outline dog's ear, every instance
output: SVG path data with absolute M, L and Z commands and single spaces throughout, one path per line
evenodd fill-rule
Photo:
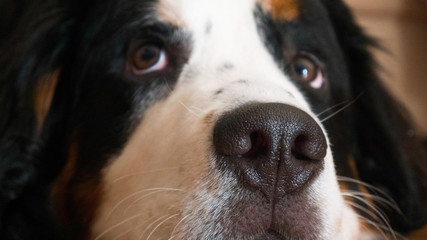
M 23 219 L 35 229 L 39 227 L 38 233 L 47 232 L 41 224 L 48 214 L 43 212 L 43 194 L 46 195 L 45 188 L 55 175 L 61 166 L 60 158 L 52 157 L 61 150 L 52 148 L 45 152 L 46 142 L 56 142 L 54 135 L 59 136 L 62 130 L 59 126 L 55 128 L 64 116 L 66 105 L 66 96 L 57 89 L 66 89 L 67 85 L 61 82 L 61 68 L 66 62 L 68 58 L 67 48 L 69 44 L 72 21 L 69 17 L 63 2 L 58 0 L 35 1 L 29 0 L 8 0 L 0 2 L 2 13 L 0 20 L 0 156 L 0 228 L 2 240 L 6 233 L 12 239 L 55 239 L 54 235 L 28 235 L 35 232 L 19 230 L 23 223 L 16 223 Z M 54 107 L 58 111 L 51 111 Z M 42 219 L 35 219 L 36 215 Z M 13 229 L 13 224 L 18 225 Z
M 404 216 L 391 209 L 382 209 L 390 220 L 395 230 L 402 232 L 406 232 L 418 227 L 426 222 L 427 211 L 426 190 L 426 173 L 427 161 L 425 151 L 416 137 L 406 113 L 403 109 L 387 92 L 379 80 L 375 72 L 375 64 L 367 48 L 375 47 L 375 42 L 365 35 L 355 21 L 350 11 L 341 1 L 329 0 L 323 0 L 327 9 L 340 45 L 345 57 L 348 68 L 353 98 L 357 98 L 351 109 L 345 113 L 347 120 L 354 119 L 354 136 L 356 140 L 353 144 L 353 154 L 361 180 L 381 189 L 396 201 Z

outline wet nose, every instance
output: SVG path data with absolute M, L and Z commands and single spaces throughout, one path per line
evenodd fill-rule
M 293 106 L 277 103 L 252 103 L 236 109 L 221 116 L 214 127 L 213 141 L 219 166 L 226 170 L 235 172 L 246 186 L 254 187 L 262 191 L 268 196 L 287 194 L 308 184 L 323 168 L 324 159 L 327 149 L 327 143 L 324 135 L 320 127 L 312 117 L 305 112 Z

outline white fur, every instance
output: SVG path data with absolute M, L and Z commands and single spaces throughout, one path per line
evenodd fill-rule
M 92 233 L 94 239 L 114 239 L 118 237 L 125 239 L 167 239 L 172 236 L 182 239 L 221 239 L 227 227 L 212 223 L 224 216 L 229 209 L 229 199 L 244 196 L 244 192 L 235 191 L 237 181 L 233 175 L 228 175 L 215 170 L 211 137 L 215 120 L 220 114 L 251 101 L 264 102 L 278 102 L 293 105 L 307 112 L 316 119 L 305 99 L 288 77 L 284 75 L 268 52 L 258 34 L 254 17 L 255 0 L 160 0 L 157 7 L 159 19 L 179 25 L 192 35 L 193 45 L 191 56 L 182 73 L 176 86 L 168 98 L 154 105 L 144 114 L 144 118 L 120 155 L 113 158 L 111 166 L 104 170 L 105 194 Z M 357 233 L 359 228 L 355 214 L 344 203 L 339 191 L 330 149 L 328 149 L 324 171 L 310 188 L 310 199 L 321 206 L 321 223 L 323 230 L 318 239 L 357 239 Z M 223 64 L 232 64 L 234 68 L 228 71 L 217 71 Z M 214 99 L 214 93 L 219 89 L 225 89 L 220 96 Z M 211 25 L 210 33 L 206 34 L 207 25 Z M 340 229 L 335 229 L 340 221 L 343 222 Z M 212 113 L 212 120 L 204 119 Z M 244 85 L 238 80 L 246 80 Z

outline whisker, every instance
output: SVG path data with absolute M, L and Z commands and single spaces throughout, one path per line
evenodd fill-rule
M 111 240 L 116 240 L 124 236 L 129 233 L 133 230 L 135 229 L 131 229 L 129 230 L 128 230 L 118 235 Z
M 180 214 L 175 214 L 171 216 L 162 221 L 153 229 L 149 235 L 146 240 L 149 240 L 156 230 L 163 224 L 167 221 L 179 215 Z
M 366 208 L 365 208 L 362 206 L 354 202 L 350 201 L 345 201 L 345 203 L 363 212 L 367 214 L 374 219 L 380 222 L 381 220 L 375 213 Z M 378 224 L 380 224 L 379 222 Z
M 349 177 L 341 176 L 337 176 L 337 180 L 339 181 L 350 182 L 354 183 L 359 184 L 373 191 L 373 192 L 381 194 L 382 196 L 386 198 L 391 202 L 397 206 L 398 206 L 397 204 L 391 196 L 386 193 L 382 190 L 374 186 L 364 182 L 360 180 L 354 179 Z
M 147 188 L 149 189 L 145 189 L 137 191 L 129 195 L 121 200 L 117 203 L 115 205 L 107 216 L 107 220 L 111 217 L 112 213 L 124 202 L 129 199 L 133 197 L 143 193 L 146 192 L 153 191 L 164 190 L 168 188 Z M 171 189 L 173 189 L 172 187 Z
M 382 197 L 375 195 L 367 193 L 360 192 L 354 191 L 346 191 L 341 193 L 348 193 L 354 195 L 358 195 L 370 198 L 385 206 L 385 207 L 389 207 L 395 210 L 400 214 L 404 215 L 403 214 L 398 206 L 394 203 Z
M 205 114 L 209 112 L 205 110 L 204 110 L 201 108 L 194 106 L 190 106 L 189 108 L 197 111 L 203 114 Z
M 169 239 L 167 240 L 172 240 L 175 236 L 174 234 L 179 225 L 180 224 L 187 218 L 191 215 L 187 215 L 183 217 L 175 226 L 171 233 L 171 235 Z
M 387 235 L 393 234 L 391 235 L 393 236 L 389 236 L 396 240 L 399 239 L 396 237 L 399 237 L 400 240 L 404 240 L 408 239 L 404 236 L 398 233 L 382 224 L 376 223 L 370 220 L 359 215 L 358 217 L 364 219 L 362 220 L 369 224 L 374 226 L 374 225 L 378 227 L 377 229 L 380 228 L 390 233 L 390 234 Z M 387 240 L 390 238 L 386 237 L 384 238 Z
M 364 94 L 362 93 L 353 100 L 345 105 L 344 106 L 333 113 L 321 120 L 319 121 L 322 123 L 328 120 L 344 110 L 349 107 L 353 104 L 358 100 L 360 99 L 360 97 Z
M 130 229 L 118 235 L 111 240 L 116 240 L 124 236 L 134 230 L 135 230 L 135 228 L 131 228 L 133 229 Z
M 384 223 L 389 228 L 391 232 L 393 231 L 389 223 L 387 218 L 384 213 L 373 204 L 367 201 L 361 197 L 355 196 L 353 195 L 352 197 L 359 200 L 364 203 L 374 211 L 381 219 Z M 395 238 L 394 234 L 393 235 Z
M 99 239 L 105 235 L 109 232 L 120 226 L 125 223 L 135 219 L 145 214 L 146 213 L 140 213 L 142 214 L 138 214 L 128 218 L 110 227 L 96 237 L 94 240 L 98 240 Z
M 114 240 L 116 240 L 132 231 L 133 231 L 146 224 L 146 223 L 154 218 L 154 216 L 149 218 L 148 218 L 144 221 L 135 227 L 128 230 L 123 233 L 120 234 L 113 239 Z
M 186 191 L 180 189 L 166 188 L 164 189 L 160 189 L 144 195 L 131 202 L 128 207 L 124 210 L 124 214 L 126 214 L 131 207 L 134 206 L 135 203 L 144 199 L 150 196 L 158 193 L 167 192 L 178 192 L 185 193 Z
M 192 108 L 196 110 L 199 110 L 202 115 L 205 112 L 201 109 L 196 107 L 189 107 L 185 104 L 179 99 L 178 98 L 178 103 L 183 106 L 186 110 L 195 116 L 199 118 L 202 118 L 202 116 L 194 111 L 194 110 L 190 109 Z M 168 82 L 169 81 L 164 80 L 169 91 L 171 92 L 173 91 Z
M 388 240 L 388 238 L 386 234 L 383 229 L 384 227 L 379 224 L 376 223 L 366 218 L 359 215 L 360 216 L 357 216 L 359 220 L 360 221 L 368 224 L 374 227 L 381 235 L 383 239 Z
M 159 169 L 151 170 L 136 172 L 125 175 L 122 176 L 115 179 L 112 183 L 115 183 L 120 181 L 126 178 L 127 178 L 139 175 L 147 174 L 151 173 L 155 173 L 163 171 L 171 170 L 180 168 L 179 166 L 177 167 L 172 167 Z
M 387 224 L 387 226 L 378 222 L 379 223 L 376 223 L 362 216 L 358 215 L 358 217 L 373 226 L 383 234 L 385 234 L 384 230 L 388 232 L 392 235 L 393 239 L 397 239 L 396 235 L 398 235 L 399 237 L 403 237 L 401 235 L 397 233 Z M 358 204 L 357 204 L 354 202 L 348 201 L 344 201 L 348 204 L 366 213 L 370 216 L 378 221 L 380 221 L 376 215 L 372 212 Z M 390 239 L 384 235 L 382 236 L 386 239 Z M 382 230 L 378 229 L 381 228 Z
M 366 232 L 369 233 L 367 232 L 371 232 L 371 230 L 364 224 L 359 224 L 359 229 L 360 228 Z M 358 219 L 359 223 L 360 223 L 361 219 L 360 220 L 361 216 L 357 215 L 356 216 Z
M 381 221 L 385 224 L 388 230 L 392 235 L 394 238 L 394 239 L 396 238 L 395 234 L 390 225 L 387 218 L 384 213 L 380 210 L 374 205 L 370 203 L 361 197 L 356 196 L 352 195 L 346 195 L 352 197 L 359 200 L 364 203 L 375 212 L 374 216 L 371 215 L 372 212 L 368 211 L 369 212 L 364 211 L 365 212 L 375 219 L 380 222 Z M 357 208 L 359 209 L 363 211 L 363 210 L 368 210 L 364 208 Z M 354 206 L 358 204 L 354 203 L 351 205 Z M 379 216 L 379 220 L 378 218 Z
M 348 101 L 344 101 L 340 103 L 339 103 L 328 108 L 317 114 L 316 116 L 319 117 L 323 114 L 331 110 L 343 105 L 344 104 L 348 103 Z
M 199 114 L 194 111 L 180 100 L 178 100 L 179 104 L 183 106 L 186 110 L 195 116 L 199 118 L 202 118 L 202 115 Z
M 171 170 L 178 169 L 183 168 L 181 169 L 187 170 L 191 170 L 191 169 L 199 166 L 200 164 L 191 163 L 187 163 L 185 164 L 181 164 L 175 167 L 162 168 L 135 172 L 124 175 L 117 178 L 112 181 L 113 184 L 123 180 L 124 179 L 132 177 L 141 175 L 154 173 Z
M 152 222 L 154 223 L 152 223 L 146 227 L 146 228 L 143 232 L 138 239 L 141 240 L 150 227 L 154 225 L 156 223 L 160 221 L 161 221 L 169 216 L 170 215 L 167 215 L 163 216 L 154 221 Z

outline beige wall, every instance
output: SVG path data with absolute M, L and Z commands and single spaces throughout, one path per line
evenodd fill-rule
M 380 43 L 391 53 L 387 53 L 375 50 L 376 57 L 386 71 L 381 73 L 382 78 L 394 95 L 402 101 L 409 109 L 412 114 L 420 132 L 427 137 L 427 13 L 426 1 L 418 0 L 345 0 L 354 11 L 357 19 L 363 28 L 372 36 L 380 40 Z

